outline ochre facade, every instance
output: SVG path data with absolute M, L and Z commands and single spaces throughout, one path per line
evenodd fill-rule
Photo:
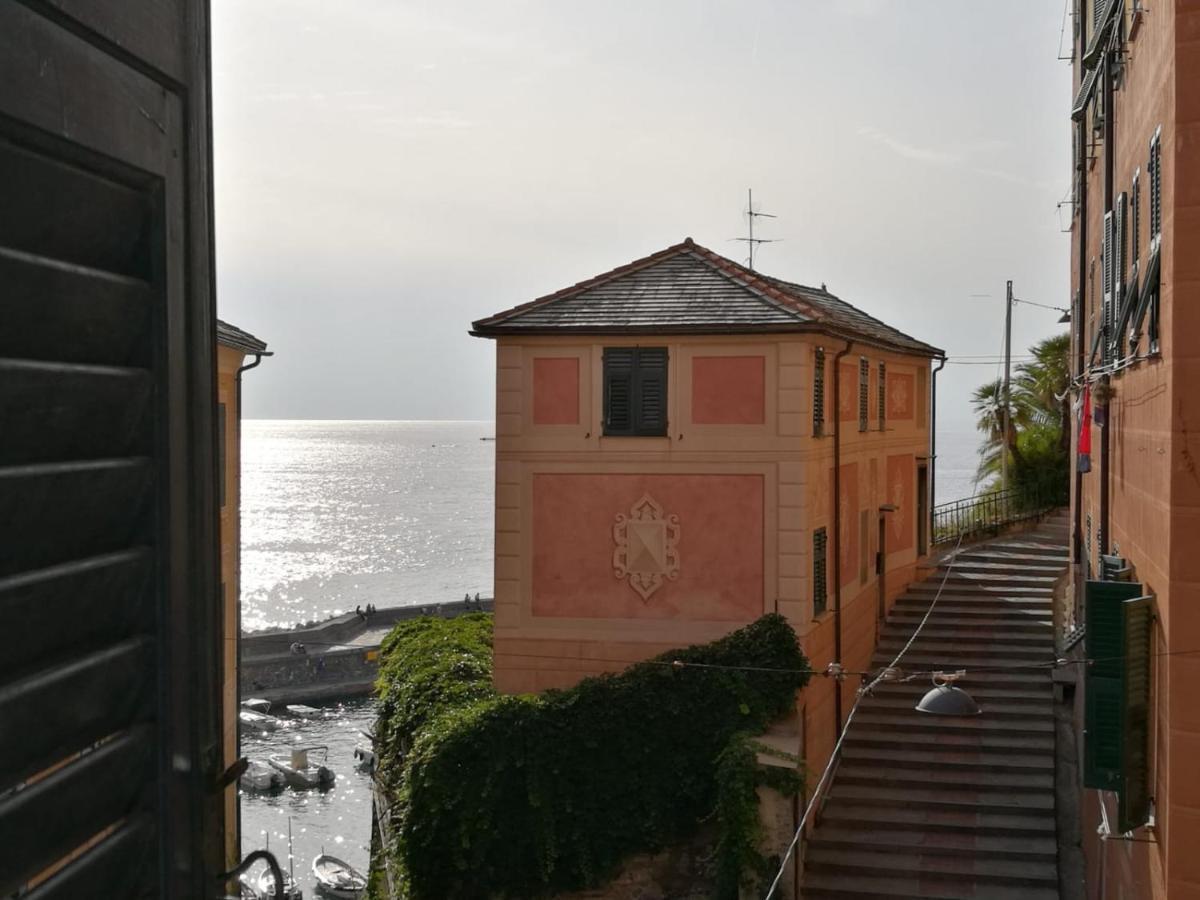
M 928 499 L 918 493 L 918 470 L 929 466 L 929 359 L 855 342 L 841 359 L 841 398 L 835 398 L 833 367 L 847 340 L 814 334 L 614 336 L 499 336 L 497 340 L 495 630 L 495 680 L 503 692 L 527 692 L 571 685 L 585 675 L 609 672 L 674 647 L 714 639 L 768 612 L 780 612 L 794 624 L 814 668 L 821 670 L 834 658 L 835 580 L 840 569 L 843 665 L 852 671 L 869 666 L 880 614 L 916 571 Z M 668 349 L 666 436 L 604 436 L 603 356 L 606 348 L 640 346 Z M 811 765 L 827 758 L 834 740 L 833 680 L 815 678 L 800 700 L 803 753 Z M 814 612 L 813 531 L 827 530 L 826 609 Z M 813 396 L 817 349 L 825 358 L 824 435 L 814 435 Z M 834 410 L 840 427 L 840 541 L 834 536 Z M 862 360 L 867 366 L 866 430 L 860 430 Z M 624 565 L 657 572 L 638 589 Z M 882 589 L 875 565 L 882 537 L 888 583 Z M 857 678 L 844 682 L 844 710 L 852 704 Z M 642 534 L 639 514 L 664 523 Z M 880 420 L 880 363 L 885 386 Z
M 1091 471 L 1074 479 L 1072 509 L 1078 527 L 1074 561 L 1077 582 L 1097 575 L 1101 552 L 1121 556 L 1133 567 L 1133 576 L 1156 601 L 1151 670 L 1150 790 L 1154 803 L 1153 825 L 1103 842 L 1096 833 L 1102 822 L 1116 823 L 1114 795 L 1085 789 L 1081 808 L 1089 897 L 1200 898 L 1200 710 L 1194 695 L 1200 676 L 1200 646 L 1200 441 L 1200 241 L 1200 3 L 1190 0 L 1122 4 L 1110 49 L 1099 58 L 1098 93 L 1075 125 L 1079 182 L 1072 233 L 1073 328 L 1077 375 L 1112 388 L 1107 429 L 1095 422 L 1091 429 Z M 1137 258 L 1144 276 L 1152 247 L 1150 146 L 1157 132 L 1161 149 L 1161 226 L 1157 348 L 1151 344 L 1145 321 L 1135 357 L 1120 351 L 1108 367 L 1090 350 L 1103 321 L 1103 217 L 1126 197 L 1126 231 L 1118 282 L 1125 282 Z M 1093 38 L 1093 0 L 1082 4 L 1075 54 L 1076 88 L 1086 75 L 1080 60 Z M 1077 414 L 1073 426 L 1077 443 L 1081 419 Z

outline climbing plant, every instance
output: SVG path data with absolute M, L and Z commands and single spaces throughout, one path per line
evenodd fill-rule
M 380 773 L 392 810 L 393 846 L 385 849 L 411 900 L 536 897 L 603 884 L 631 854 L 658 851 L 693 834 L 702 820 L 716 817 L 722 897 L 736 897 L 739 881 L 760 864 L 756 786 L 768 779 L 787 792 L 799 788 L 795 778 L 760 773 L 750 737 L 793 709 L 795 692 L 806 683 L 808 666 L 791 627 L 782 617 L 773 614 L 714 642 L 673 651 L 615 674 L 585 679 L 570 690 L 504 697 L 491 688 L 490 618 L 482 616 L 412 621 L 397 627 L 384 643 L 380 679 Z

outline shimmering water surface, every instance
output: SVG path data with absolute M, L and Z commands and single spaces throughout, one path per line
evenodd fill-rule
M 494 442 L 492 422 L 410 422 L 249 420 L 244 423 L 242 470 L 242 624 L 244 631 L 323 618 L 369 603 L 384 607 L 458 600 L 466 593 L 492 595 Z
M 358 732 L 372 730 L 375 716 L 374 700 L 362 700 L 324 706 L 321 718 L 309 720 L 294 719 L 281 714 L 285 727 L 276 732 L 242 736 L 242 753 L 252 759 L 265 759 L 268 754 L 289 754 L 293 746 L 327 745 L 329 766 L 336 775 L 336 783 L 327 790 L 294 791 L 287 788 L 276 794 L 243 794 L 241 798 L 243 854 L 269 846 L 286 870 L 289 818 L 292 827 L 295 878 L 307 898 L 315 896 L 311 862 L 323 850 L 345 860 L 366 874 L 371 834 L 371 797 L 369 776 L 355 770 L 353 756 L 355 745 L 367 742 Z

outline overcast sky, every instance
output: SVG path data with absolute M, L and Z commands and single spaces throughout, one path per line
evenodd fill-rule
M 489 0 L 477 2 L 370 0 L 214 0 L 214 111 L 219 314 L 267 341 L 276 355 L 246 378 L 245 415 L 278 418 L 492 418 L 494 344 L 465 334 L 472 320 L 565 286 L 691 236 L 713 250 L 741 259 L 747 186 L 762 209 L 777 215 L 761 232 L 782 241 L 762 249 L 757 268 L 783 278 L 817 285 L 957 357 L 1000 352 L 1005 279 L 1014 279 L 1016 296 L 1055 306 L 1068 306 L 1068 210 L 1055 208 L 1069 188 L 1070 66 L 1058 59 L 1064 6 L 1059 0 L 989 3 L 922 0 L 787 0 L 780 2 Z M 939 424 L 952 428 L 969 423 L 969 392 L 996 372 L 991 366 L 948 365 L 939 378 Z M 1014 349 L 1061 329 L 1052 311 L 1019 305 L 1014 312 Z

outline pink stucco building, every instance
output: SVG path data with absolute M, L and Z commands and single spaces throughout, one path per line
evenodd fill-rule
M 586 675 L 614 670 L 672 647 L 713 639 L 768 612 L 780 612 L 793 623 L 815 668 L 839 658 L 851 670 L 867 667 L 880 619 L 927 549 L 932 470 L 930 362 L 943 353 L 890 327 L 825 291 L 768 277 L 687 241 L 535 301 L 475 322 L 471 333 L 497 340 L 495 611 L 495 679 L 501 691 L 522 692 L 569 685 Z M 802 750 L 811 761 L 828 755 L 841 713 L 831 680 L 817 678 L 801 698 Z M 855 685 L 843 687 L 846 710 Z

